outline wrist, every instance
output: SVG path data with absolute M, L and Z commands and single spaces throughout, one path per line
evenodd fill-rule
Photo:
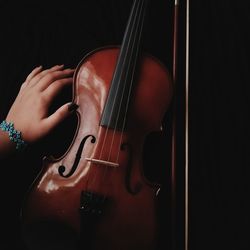
M 0 158 L 2 158 L 4 156 L 9 154 L 10 153 L 15 151 L 15 143 L 10 140 L 8 135 L 4 130 L 3 132 L 0 128 Z
M 22 135 L 20 131 L 19 131 L 14 128 L 14 124 L 5 120 L 1 122 L 0 125 L 1 134 L 3 135 L 3 140 L 4 138 L 5 145 L 9 144 L 7 141 L 11 142 L 10 144 L 14 144 L 16 149 L 16 150 L 20 150 L 25 148 L 26 146 L 26 142 L 22 139 Z M 6 138 L 7 136 L 7 140 Z

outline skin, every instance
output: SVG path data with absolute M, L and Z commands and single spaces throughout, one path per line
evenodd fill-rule
M 57 65 L 51 68 L 43 70 L 42 66 L 36 67 L 27 77 L 22 85 L 18 94 L 14 102 L 11 107 L 5 120 L 14 123 L 14 128 L 22 133 L 22 139 L 29 144 L 32 144 L 51 132 L 55 126 L 72 113 L 72 110 L 68 108 L 71 103 L 67 103 L 60 107 L 52 114 L 48 116 L 48 110 L 52 101 L 64 86 L 72 85 L 74 69 L 64 69 L 64 65 Z M 0 157 L 2 158 L 15 151 L 15 143 L 9 140 L 8 133 L 0 130 Z

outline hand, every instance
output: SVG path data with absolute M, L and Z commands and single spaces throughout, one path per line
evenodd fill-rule
M 28 143 L 34 142 L 48 134 L 53 128 L 71 113 L 69 107 L 70 103 L 67 103 L 61 107 L 52 114 L 48 116 L 48 109 L 53 99 L 60 91 L 63 87 L 72 84 L 72 77 L 74 70 L 72 69 L 64 69 L 62 65 L 58 65 L 43 71 L 41 66 L 34 69 L 28 76 L 22 85 L 18 94 L 7 116 L 6 121 L 9 122 L 13 122 L 16 130 L 21 131 L 22 135 L 22 139 Z

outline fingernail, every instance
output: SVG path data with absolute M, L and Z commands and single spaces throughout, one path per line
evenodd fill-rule
M 79 105 L 75 104 L 76 103 L 71 103 L 70 105 L 69 103 L 68 110 L 70 112 L 72 112 L 78 109 Z
M 41 70 L 42 69 L 42 65 L 38 66 L 34 69 L 38 70 Z

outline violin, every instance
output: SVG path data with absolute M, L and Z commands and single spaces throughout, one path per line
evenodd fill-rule
M 71 249 L 88 249 L 99 250 L 103 249 L 120 250 L 156 250 L 158 225 L 157 218 L 157 195 L 160 185 L 149 181 L 144 174 L 142 156 L 146 137 L 153 131 L 160 131 L 164 115 L 169 107 L 173 92 L 171 77 L 167 69 L 157 58 L 142 52 L 141 46 L 144 20 L 147 7 L 147 0 L 134 0 L 121 46 L 99 48 L 87 54 L 79 63 L 73 77 L 73 102 L 79 106 L 77 111 L 78 125 L 71 144 L 63 156 L 56 159 L 52 157 L 45 157 L 41 171 L 32 184 L 25 198 L 21 213 L 24 231 L 24 237 L 29 249 Z

